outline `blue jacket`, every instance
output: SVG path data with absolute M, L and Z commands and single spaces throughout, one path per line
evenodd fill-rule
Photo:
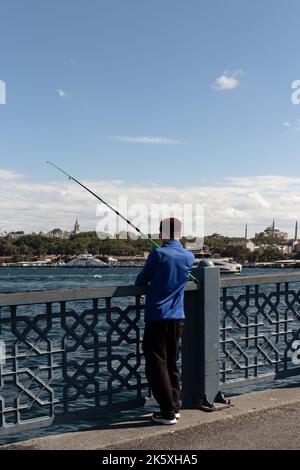
M 163 246 L 152 251 L 149 256 L 144 267 L 137 277 L 136 281 L 136 285 L 146 285 L 150 283 L 147 294 L 145 312 L 145 322 L 166 319 L 185 319 L 183 303 L 184 287 L 192 267 L 195 255 L 183 248 L 180 242 L 176 240 L 171 240 L 164 243 Z

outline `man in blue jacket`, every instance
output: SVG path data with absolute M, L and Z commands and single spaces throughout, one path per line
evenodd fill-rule
M 185 284 L 188 279 L 194 260 L 194 255 L 183 247 L 179 241 L 181 234 L 181 222 L 175 218 L 170 218 L 160 221 L 160 237 L 164 242 L 161 247 L 151 252 L 143 269 L 137 277 L 136 285 L 149 285 L 146 299 L 145 314 L 145 328 L 143 342 L 143 348 L 145 359 L 145 368 L 146 376 L 154 397 L 160 406 L 160 413 L 154 413 L 152 419 L 156 422 L 169 425 L 175 424 L 180 416 L 179 410 L 180 388 L 180 375 L 177 364 L 180 337 L 183 333 L 185 313 L 183 301 Z

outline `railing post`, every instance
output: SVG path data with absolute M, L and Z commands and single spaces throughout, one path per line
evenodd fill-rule
M 199 280 L 198 290 L 186 292 L 185 299 L 185 308 L 186 314 L 185 331 L 183 339 L 182 358 L 182 373 L 183 387 L 182 400 L 184 408 L 200 408 L 209 411 L 217 410 L 216 403 L 228 404 L 221 393 L 219 386 L 219 349 L 220 297 L 220 270 L 207 260 L 202 260 L 194 273 Z

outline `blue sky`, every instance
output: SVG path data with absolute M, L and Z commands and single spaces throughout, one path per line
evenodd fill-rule
M 299 52 L 300 34 L 299 24 L 300 4 L 298 0 L 187 0 L 57 0 L 53 1 L 27 0 L 2 0 L 0 8 L 0 80 L 5 81 L 7 90 L 6 105 L 0 105 L 0 169 L 25 175 L 26 181 L 37 185 L 61 178 L 43 163 L 49 158 L 86 180 L 121 180 L 126 187 L 152 186 L 181 188 L 226 187 L 233 184 L 229 177 L 248 179 L 249 193 L 267 197 L 255 178 L 272 175 L 293 179 L 299 172 L 300 107 L 291 103 L 292 82 L 300 78 Z M 277 207 L 261 204 L 267 224 L 274 214 L 287 228 L 297 214 L 297 208 L 287 215 L 287 222 Z M 247 211 L 239 216 L 238 221 L 241 225 L 248 216 Z M 7 213 L 0 221 L 0 228 L 9 222 Z M 253 227 L 263 222 L 249 215 Z M 209 223 L 212 228 L 219 225 L 212 219 Z M 299 197 L 296 184 L 294 197 Z M 227 232 L 237 231 L 235 226 Z M 235 208 L 233 199 L 229 206 Z

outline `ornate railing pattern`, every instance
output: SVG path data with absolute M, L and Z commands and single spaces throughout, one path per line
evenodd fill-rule
M 116 287 L 118 288 L 81 289 L 53 292 L 0 295 L 0 339 L 5 340 L 6 358 L 0 363 L 0 435 L 15 433 L 22 430 L 70 420 L 93 417 L 112 411 L 125 410 L 144 404 L 145 396 L 149 395 L 148 387 L 142 373 L 141 333 L 143 321 L 142 314 L 144 307 L 141 295 L 143 289 L 135 287 Z
M 246 277 L 227 279 L 221 279 L 220 346 L 220 378 L 223 390 L 271 380 L 289 377 L 300 373 L 299 362 L 296 357 L 295 351 L 298 347 L 300 338 L 300 274 L 279 274 L 270 276 Z
M 106 413 L 129 409 L 143 405 L 149 394 L 144 368 L 141 346 L 145 288 L 134 286 L 96 288 L 0 295 L 0 357 L 5 343 L 6 359 L 0 358 L 0 436 L 53 424 L 98 417 Z M 300 274 L 220 278 L 218 268 L 199 268 L 196 274 L 200 284 L 187 283 L 185 293 L 186 322 L 181 361 L 183 384 L 183 406 L 210 408 L 217 402 L 226 404 L 221 391 L 300 374 Z

